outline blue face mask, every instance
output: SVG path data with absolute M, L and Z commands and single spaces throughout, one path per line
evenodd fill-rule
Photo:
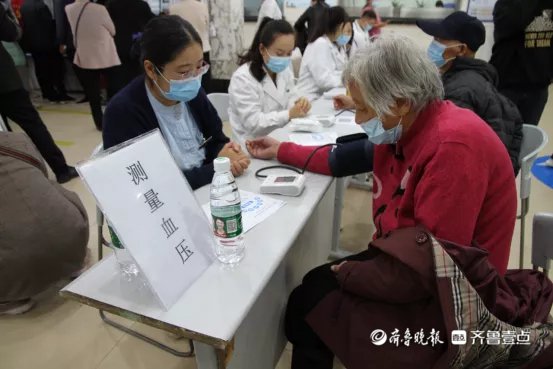
M 161 93 L 166 99 L 173 101 L 187 102 L 195 98 L 198 94 L 199 90 L 201 87 L 201 74 L 197 76 L 183 80 L 169 80 L 161 73 L 157 67 L 156 68 L 160 75 L 169 83 L 170 87 L 168 92 L 162 90 L 155 80 L 154 82 Z
M 350 35 L 341 34 L 336 40 L 336 44 L 341 47 L 344 46 L 350 41 L 351 37 Z
M 367 33 L 372 30 L 373 26 L 371 24 L 367 24 L 369 25 L 365 26 L 365 28 L 363 29 L 365 33 Z
M 291 58 L 289 57 L 282 57 L 274 56 L 270 55 L 267 51 L 267 53 L 269 56 L 269 61 L 266 63 L 266 67 L 272 72 L 277 74 L 282 72 L 288 68 L 291 62 Z
M 447 46 L 440 43 L 435 40 L 433 40 L 429 46 L 427 50 L 427 55 L 435 65 L 439 68 L 443 67 L 446 63 L 455 58 L 447 59 L 447 60 L 442 56 L 447 48 L 454 47 L 458 46 L 463 44 Z
M 388 130 L 384 129 L 382 122 L 378 117 L 374 117 L 368 121 L 361 124 L 361 127 L 365 132 L 368 136 L 368 139 L 375 144 L 379 145 L 382 144 L 395 144 L 400 139 L 402 134 L 402 130 L 401 119 L 395 127 Z

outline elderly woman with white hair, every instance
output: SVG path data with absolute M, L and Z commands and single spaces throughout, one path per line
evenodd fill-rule
M 340 166 L 348 166 L 351 173 L 356 165 L 361 173 L 372 166 L 374 175 L 373 198 L 373 219 L 376 229 L 375 240 L 367 250 L 333 264 L 332 269 L 327 265 L 311 271 L 290 297 L 287 315 L 287 334 L 294 346 L 293 369 L 305 368 L 314 369 L 332 368 L 332 334 L 322 341 L 318 337 L 324 336 L 325 328 L 316 322 L 333 322 L 351 315 L 335 332 L 349 351 L 344 355 L 350 358 L 370 348 L 358 347 L 359 342 L 370 344 L 368 327 L 361 333 L 353 315 L 356 311 L 345 308 L 366 303 L 366 299 L 389 302 L 428 298 L 420 284 L 420 278 L 403 264 L 380 260 L 383 249 L 372 246 L 395 230 L 411 227 L 421 226 L 439 239 L 462 245 L 469 251 L 490 253 L 483 261 L 501 277 L 506 272 L 517 207 L 515 180 L 507 151 L 493 130 L 474 113 L 443 100 L 443 87 L 438 70 L 421 50 L 411 40 L 395 36 L 380 38 L 367 48 L 360 51 L 347 65 L 344 77 L 356 109 L 356 119 L 374 145 L 373 163 L 362 163 L 363 155 L 349 149 L 355 143 L 345 143 L 319 150 L 311 158 L 307 169 L 318 173 L 334 174 Z M 276 159 L 285 164 L 303 167 L 314 148 L 264 137 L 246 143 L 251 156 L 262 159 Z M 442 349 L 432 347 L 431 351 L 418 351 L 411 348 L 412 355 L 399 361 L 392 351 L 385 351 L 381 364 L 350 361 L 347 369 L 373 367 L 433 367 L 427 363 L 436 361 Z M 313 310 L 331 296 L 340 295 L 330 315 L 313 317 Z M 387 321 L 395 310 L 390 306 L 390 316 L 383 313 L 376 315 L 371 329 L 388 327 Z M 443 323 L 442 316 L 428 309 L 428 314 L 436 316 L 418 328 L 436 328 Z M 366 289 L 360 298 L 348 290 L 348 282 Z M 407 308 L 405 318 L 419 319 L 410 315 Z M 366 146 L 358 146 L 357 151 L 366 151 Z M 383 293 L 396 294 L 388 298 Z

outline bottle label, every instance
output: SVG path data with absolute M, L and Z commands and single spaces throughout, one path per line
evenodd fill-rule
M 112 243 L 113 246 L 119 249 L 124 249 L 124 248 L 122 244 L 114 230 L 113 230 L 111 226 L 108 226 L 108 229 L 111 237 Z
M 241 204 L 231 205 L 223 207 L 212 207 L 211 210 L 213 221 L 214 234 L 220 238 L 233 238 L 242 234 L 243 227 L 242 224 L 242 219 Z

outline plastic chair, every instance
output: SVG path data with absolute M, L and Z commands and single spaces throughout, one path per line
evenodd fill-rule
M 0 131 L 2 131 L 7 132 L 8 130 L 8 129 L 4 121 L 0 115 Z
M 525 124 L 523 126 L 523 137 L 521 150 L 519 155 L 520 171 L 520 191 L 519 196 L 521 200 L 521 213 L 518 218 L 521 220 L 520 233 L 520 253 L 519 266 L 521 270 L 523 267 L 525 232 L 525 220 L 529 210 L 529 201 L 531 185 L 531 168 L 538 155 L 544 148 L 548 141 L 548 137 L 544 130 L 537 126 Z
M 229 122 L 229 97 L 228 93 L 212 93 L 207 95 L 207 96 L 210 101 L 214 106 L 219 116 L 223 122 Z
M 178 351 L 160 342 L 142 334 L 139 332 L 118 323 L 110 319 L 106 316 L 104 311 L 100 309 L 99 314 L 102 320 L 107 324 L 130 335 L 146 342 L 178 357 L 194 357 L 194 348 L 192 340 L 187 340 L 189 344 L 190 350 L 188 351 Z M 98 259 L 101 260 L 103 257 L 103 246 L 112 247 L 111 243 L 103 236 L 103 228 L 105 220 L 104 214 L 98 206 L 96 206 L 97 234 Z M 103 151 L 103 143 L 100 143 L 92 152 L 91 158 L 95 156 Z
M 550 261 L 553 257 L 553 213 L 539 213 L 534 215 L 533 222 L 532 249 L 532 262 L 534 271 L 539 269 L 537 268 L 542 268 L 546 276 L 549 270 Z

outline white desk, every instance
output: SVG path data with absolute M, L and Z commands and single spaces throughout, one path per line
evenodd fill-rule
M 333 178 L 308 173 L 305 190 L 299 198 L 287 197 L 283 199 L 288 203 L 268 220 L 258 225 L 245 235 L 246 256 L 235 270 L 226 270 L 217 261 L 206 271 L 169 311 L 164 311 L 145 295 L 137 296 L 121 288 L 115 259 L 111 256 L 101 261 L 60 292 L 63 296 L 103 310 L 193 339 L 198 369 L 264 369 L 273 368 L 279 360 L 286 343 L 283 328 L 284 310 L 290 291 L 298 285 L 306 272 L 326 261 L 331 247 L 335 186 Z M 257 192 L 260 181 L 253 177 L 256 170 L 271 163 L 254 159 L 247 175 L 237 180 L 240 189 Z M 200 204 L 207 202 L 209 197 L 209 185 L 195 192 Z

